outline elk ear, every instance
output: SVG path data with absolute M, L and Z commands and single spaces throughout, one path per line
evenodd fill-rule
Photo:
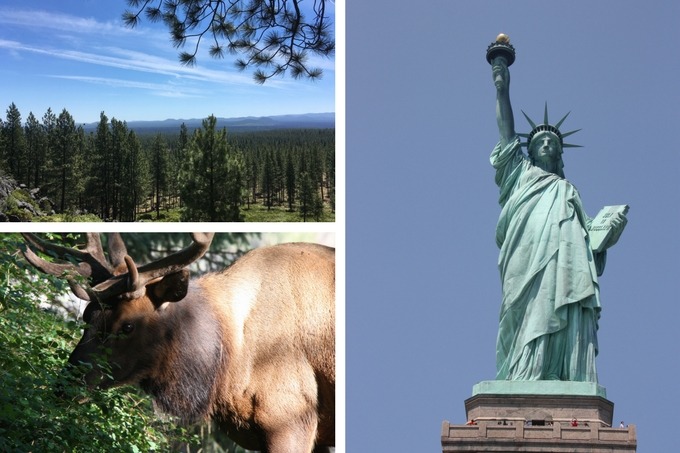
M 189 280 L 189 272 L 186 268 L 179 271 L 166 275 L 158 282 L 147 286 L 149 296 L 156 307 L 158 307 L 166 302 L 176 302 L 181 300 L 187 295 Z

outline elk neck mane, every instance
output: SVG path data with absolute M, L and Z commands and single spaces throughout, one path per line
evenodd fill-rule
M 201 420 L 212 415 L 217 389 L 228 359 L 228 352 L 223 346 L 223 335 L 218 316 L 213 313 L 214 308 L 205 301 L 202 286 L 192 284 L 186 297 L 180 302 L 168 304 L 159 315 L 163 318 L 159 325 L 158 349 L 165 351 L 154 372 L 139 382 L 140 387 L 152 396 L 155 402 L 162 411 L 179 417 L 185 421 L 191 422 Z

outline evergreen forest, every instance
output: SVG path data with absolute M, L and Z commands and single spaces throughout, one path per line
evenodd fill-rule
M 13 103 L 7 108 L 5 120 L 0 119 L 0 177 L 14 180 L 18 187 L 0 201 L 0 212 L 11 214 L 10 221 L 123 221 L 264 222 L 333 221 L 335 208 L 335 129 L 282 129 L 228 132 L 225 128 L 219 129 L 214 115 L 204 119 L 200 128 L 191 130 L 183 124 L 177 131 L 136 131 L 129 128 L 126 122 L 110 118 L 103 111 L 94 129 L 78 125 L 65 108 L 58 115 L 49 108 L 40 120 L 30 111 L 24 122 L 17 106 Z M 16 208 L 30 202 L 37 206 L 29 211 Z

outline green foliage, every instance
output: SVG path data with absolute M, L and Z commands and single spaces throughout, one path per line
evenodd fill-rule
M 190 144 L 187 154 L 187 158 L 182 167 L 182 182 L 181 197 L 185 204 L 182 219 L 186 221 L 224 221 L 231 222 L 243 220 L 240 210 L 241 196 L 243 189 L 243 171 L 244 164 L 240 153 L 228 145 L 226 137 L 226 129 L 216 130 L 217 118 L 211 115 L 203 123 L 203 128 L 196 130 Z
M 24 189 L 15 189 L 5 200 L 5 205 L 2 210 L 6 214 L 9 216 L 13 216 L 22 221 L 30 221 L 33 219 L 33 215 L 27 210 L 19 208 L 19 203 L 27 203 L 38 209 L 29 194 Z
M 170 32 L 172 44 L 181 49 L 189 42 L 189 51 L 182 50 L 179 54 L 179 59 L 182 64 L 193 66 L 204 35 L 209 34 L 202 42 L 211 42 L 208 52 L 212 58 L 223 58 L 226 53 L 237 53 L 243 56 L 236 61 L 236 67 L 243 70 L 251 67 L 255 69 L 253 76 L 256 82 L 262 84 L 275 75 L 290 74 L 294 79 L 305 78 L 313 80 L 320 78 L 323 72 L 319 67 L 309 67 L 309 54 L 326 57 L 333 54 L 335 47 L 332 22 L 326 12 L 327 0 L 314 1 L 311 13 L 304 14 L 303 0 L 223 0 L 169 1 L 150 1 L 128 0 L 128 4 L 134 9 L 124 11 L 123 19 L 127 26 L 136 27 L 143 13 L 151 22 L 163 21 Z
M 161 134 L 157 134 L 153 142 L 151 149 L 151 160 L 153 191 L 152 202 L 155 207 L 157 219 L 159 217 L 163 196 L 168 192 L 168 181 L 169 177 L 168 172 L 168 148 Z
M 55 209 L 58 215 L 44 219 L 21 212 L 13 213 L 24 221 L 91 221 L 79 215 L 90 213 L 105 221 L 241 221 L 250 216 L 245 211 L 264 203 L 271 215 L 258 216 L 257 222 L 281 221 L 280 208 L 285 206 L 288 211 L 299 213 L 287 218 L 287 222 L 311 220 L 327 221 L 326 212 L 334 213 L 335 157 L 335 131 L 331 129 L 288 129 L 227 133 L 224 129 L 217 131 L 214 117 L 206 118 L 206 125 L 191 135 L 185 124 L 177 131 L 153 132 L 138 137 L 123 121 L 108 118 L 102 111 L 95 131 L 87 132 L 81 127 L 76 127 L 74 120 L 65 109 L 57 116 L 49 109 L 39 122 L 31 112 L 22 128 L 19 109 L 13 103 L 8 110 L 7 120 L 0 123 L 0 164 L 13 179 L 29 188 L 40 187 L 39 197 L 47 197 L 45 212 Z M 306 171 L 308 178 L 300 177 Z
M 33 221 L 38 222 L 102 222 L 101 218 L 94 214 L 83 214 L 71 213 L 65 212 L 67 213 L 60 213 L 46 216 L 36 217 L 33 218 Z
M 286 206 L 279 206 L 271 208 L 267 208 L 264 204 L 259 204 L 255 205 L 251 205 L 250 209 L 243 210 L 245 222 L 299 222 L 304 220 L 300 213 L 295 211 L 293 212 L 289 211 Z M 331 222 L 335 221 L 335 214 L 326 207 L 317 219 L 313 219 L 315 221 L 324 222 Z
M 171 208 L 169 209 L 161 209 L 157 211 L 149 212 L 141 214 L 137 217 L 137 220 L 143 222 L 180 222 L 182 212 L 180 208 Z
M 48 195 L 54 199 L 62 213 L 68 208 L 74 206 L 77 193 L 75 189 L 76 175 L 76 170 L 79 166 L 79 161 L 81 154 L 75 151 L 78 146 L 78 134 L 74 119 L 66 109 L 63 109 L 57 118 L 55 126 L 54 146 L 50 148 L 48 157 L 51 163 L 50 174 L 54 183 L 51 187 L 52 189 Z
M 19 179 L 26 173 L 26 147 L 24 134 L 21 122 L 21 115 L 16 105 L 12 102 L 6 113 L 6 120 L 2 125 L 3 151 L 0 162 L 7 171 Z
M 129 452 L 170 451 L 187 442 L 197 442 L 197 437 L 167 421 L 161 421 L 153 412 L 149 399 L 129 387 L 103 391 L 89 391 L 63 373 L 63 367 L 80 334 L 81 326 L 74 321 L 66 321 L 38 307 L 38 301 L 51 302 L 69 291 L 64 281 L 48 276 L 35 277 L 35 271 L 26 264 L 17 252 L 21 244 L 20 236 L 13 234 L 0 234 L 0 339 L 0 452 L 91 452 L 112 451 Z

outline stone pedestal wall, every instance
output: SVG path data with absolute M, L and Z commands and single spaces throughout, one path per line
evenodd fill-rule
M 467 424 L 458 425 L 443 421 L 441 436 L 442 451 L 447 453 L 460 452 L 515 452 L 576 453 L 612 453 L 635 452 L 637 446 L 635 425 L 620 428 L 612 427 L 614 404 L 601 395 L 606 395 L 603 388 L 595 384 L 592 390 L 587 389 L 586 394 L 558 394 L 549 388 L 542 394 L 530 394 L 525 391 L 513 394 L 483 393 L 499 389 L 493 384 L 475 386 L 475 395 L 465 401 Z
M 574 427 L 566 422 L 555 422 L 549 426 L 525 426 L 524 423 L 515 422 L 511 425 L 502 425 L 482 422 L 476 425 L 455 425 L 445 421 L 442 426 L 442 452 L 447 453 L 470 452 L 531 452 L 554 453 L 635 453 L 637 444 L 635 425 L 630 425 L 625 428 L 605 428 L 592 423 L 588 426 L 581 425 Z

